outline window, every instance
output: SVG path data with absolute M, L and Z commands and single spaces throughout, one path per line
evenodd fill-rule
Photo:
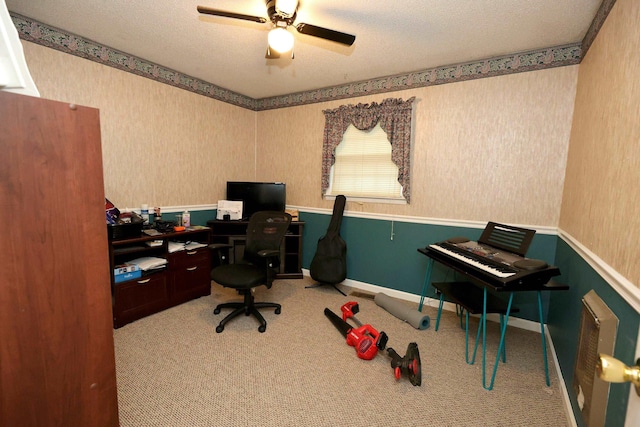
M 322 176 L 322 194 L 329 197 L 341 194 L 352 197 L 369 198 L 394 203 L 410 203 L 410 166 L 412 106 L 415 96 L 406 101 L 399 99 L 387 99 L 380 103 L 363 104 L 342 106 L 333 110 L 325 110 L 325 127 L 323 143 Z
M 370 130 L 363 131 L 356 129 L 352 124 L 348 127 L 341 142 L 335 150 L 335 162 L 331 170 L 330 181 L 330 186 L 326 193 L 327 196 L 342 194 L 346 196 L 369 199 L 387 199 L 405 202 L 402 193 L 402 187 L 398 181 L 398 167 L 392 162 L 391 157 L 392 150 L 387 135 L 378 124 Z

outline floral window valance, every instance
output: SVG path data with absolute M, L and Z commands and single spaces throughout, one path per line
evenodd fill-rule
M 345 132 L 350 124 L 362 131 L 369 131 L 379 123 L 381 127 L 385 132 L 392 147 L 392 161 L 399 168 L 398 180 L 403 190 L 403 195 L 407 202 L 410 203 L 410 163 L 412 106 L 415 96 L 406 101 L 391 98 L 383 100 L 380 104 L 374 102 L 370 104 L 344 105 L 332 110 L 324 110 L 325 120 L 325 126 L 323 142 L 322 177 L 322 194 L 325 194 L 330 184 L 330 171 L 335 162 L 335 150 L 342 140 Z

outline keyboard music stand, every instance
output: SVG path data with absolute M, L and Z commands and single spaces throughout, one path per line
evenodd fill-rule
M 518 255 L 524 258 L 536 231 L 528 229 L 492 222 L 489 221 L 478 241 L 478 243 L 484 244 L 510 252 Z

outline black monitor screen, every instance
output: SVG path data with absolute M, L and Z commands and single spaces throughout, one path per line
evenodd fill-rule
M 275 182 L 270 183 L 266 182 L 241 182 L 229 181 L 227 184 L 227 200 L 239 201 L 243 201 L 243 211 L 242 215 L 243 219 L 248 219 L 255 212 L 268 210 L 275 211 L 284 211 L 286 204 L 286 187 L 285 183 Z

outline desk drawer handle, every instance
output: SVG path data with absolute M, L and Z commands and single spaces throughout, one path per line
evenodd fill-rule
M 199 267 L 195 266 L 193 267 L 188 268 L 185 270 L 190 271 L 194 271 Z
M 192 255 L 197 254 L 197 250 L 193 250 L 195 251 L 187 252 L 187 255 Z
M 147 283 L 152 279 L 148 278 L 143 280 L 137 281 L 138 284 L 145 284 Z

